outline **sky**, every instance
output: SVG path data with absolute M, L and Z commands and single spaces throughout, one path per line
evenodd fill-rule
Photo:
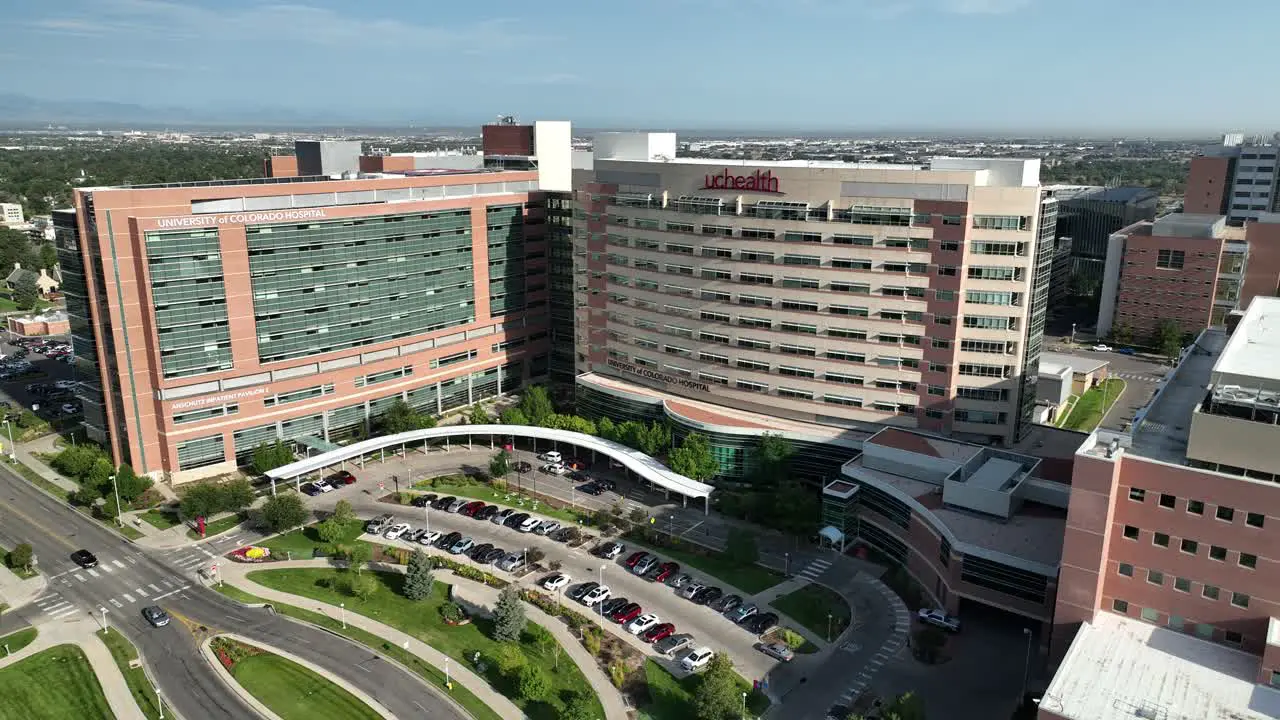
M 0 91 L 53 100 L 95 100 L 242 113 L 247 121 L 267 109 L 287 108 L 323 123 L 354 118 L 388 124 L 478 124 L 507 113 L 523 119 L 569 119 L 579 126 L 645 129 L 744 129 L 860 131 L 957 131 L 1163 134 L 1280 130 L 1280 93 L 1274 90 L 1276 27 L 1280 27 L 1279 0 L 483 0 L 60 0 L 52 2 L 7 1 L 0 29 Z

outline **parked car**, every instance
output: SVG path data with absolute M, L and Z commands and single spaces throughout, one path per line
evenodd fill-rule
M 744 624 L 748 619 L 757 614 L 759 610 L 757 606 L 753 604 L 744 604 L 731 611 L 726 614 L 726 618 L 737 624 Z
M 528 513 L 517 513 L 508 517 L 504 524 L 508 527 L 519 529 L 518 528 L 531 517 Z
M 460 512 L 462 508 L 466 507 L 471 502 L 463 498 L 454 499 L 445 509 L 448 513 L 456 513 Z
M 761 644 L 759 647 L 760 651 L 767 655 L 783 662 L 790 662 L 794 657 L 794 652 L 784 643 L 773 643 Z
M 1096 352 L 1109 352 L 1113 350 L 1110 346 L 1103 344 L 1096 344 L 1090 349 Z
M 654 575 L 653 580 L 659 583 L 664 583 L 675 574 L 679 572 L 680 567 L 678 563 L 668 561 L 664 563 L 658 568 L 658 572 Z
M 78 405 L 74 403 L 64 403 L 60 408 L 63 414 L 68 415 L 73 415 L 79 413 L 80 409 Z
M 76 565 L 86 569 L 98 566 L 98 560 L 94 554 L 86 549 L 80 549 L 70 554 L 70 558 Z
M 957 617 L 949 615 L 943 610 L 939 609 L 925 609 L 923 608 L 918 611 L 917 616 L 920 622 L 938 627 L 951 632 L 959 632 L 961 628 L 960 620 Z
M 540 471 L 547 474 L 558 475 L 562 475 L 566 473 L 567 469 L 563 464 L 555 463 L 548 463 L 541 466 Z
M 663 639 L 674 633 L 675 627 L 672 623 L 660 623 L 643 632 L 640 636 L 641 640 L 647 643 L 653 643 Z
M 540 535 L 546 535 L 560 528 L 561 524 L 555 520 L 543 520 L 538 526 L 534 528 L 534 533 Z
M 418 543 L 425 546 L 431 546 L 436 544 L 443 534 L 439 531 L 428 531 L 423 534 L 423 536 L 418 539 Z
M 544 578 L 541 583 L 544 589 L 553 592 L 559 591 L 568 585 L 571 580 L 570 576 L 564 573 L 557 572 Z
M 431 493 L 415 496 L 411 503 L 415 507 L 424 507 L 433 503 L 438 499 L 438 495 Z
M 475 513 L 484 508 L 486 504 L 484 501 L 475 501 L 466 504 L 458 513 L 469 517 L 474 517 Z
M 471 548 L 467 553 L 470 558 L 477 561 L 495 547 L 490 543 L 481 543 Z
M 696 582 L 689 582 L 680 589 L 679 595 L 686 599 L 691 600 L 700 592 L 706 588 L 707 586 L 701 583 L 694 581 Z
M 142 609 L 142 616 L 154 627 L 162 627 L 168 625 L 170 621 L 170 617 L 165 610 L 158 606 L 147 606 Z
M 440 510 L 445 510 L 458 499 L 453 496 L 446 496 L 438 499 L 433 503 L 432 508 Z
M 480 561 L 483 564 L 492 564 L 504 558 L 507 554 L 504 549 L 495 547 L 495 548 L 487 553 Z
M 513 572 L 524 565 L 524 559 L 522 555 L 512 552 L 505 555 L 504 557 L 497 561 L 496 566 L 500 569 L 507 572 Z
M 602 614 L 611 616 L 617 611 L 630 604 L 629 599 L 624 596 L 615 596 L 601 603 L 599 609 Z
M 437 547 L 446 550 L 462 538 L 462 534 L 458 532 L 454 531 L 444 535 L 438 540 Z
M 626 559 L 625 564 L 628 568 L 634 568 L 637 563 L 650 555 L 644 551 L 636 551 Z
M 491 519 L 496 514 L 499 512 L 499 508 L 495 505 L 487 505 L 482 508 L 473 515 L 474 518 L 482 521 Z
M 579 486 L 575 489 L 578 491 L 588 495 L 597 496 L 603 494 L 604 490 L 594 482 Z
M 322 493 L 321 489 L 311 482 L 304 483 L 299 487 L 302 493 L 309 496 L 316 496 Z
M 643 577 L 653 570 L 657 568 L 660 562 L 658 557 L 650 555 L 641 559 L 631 567 L 633 574 Z
M 428 532 L 424 529 L 414 529 L 403 534 L 400 539 L 406 542 L 416 543 Z
M 662 655 L 673 655 L 687 648 L 692 642 L 692 635 L 688 634 L 673 634 L 655 642 L 654 647 L 654 651 Z
M 612 480 L 604 478 L 599 478 L 594 481 L 594 484 L 602 491 L 612 491 L 616 489 L 616 483 Z
M 742 597 L 736 594 L 731 594 L 724 597 L 718 601 L 712 606 L 714 610 L 723 613 L 727 613 L 735 609 L 741 605 L 743 601 Z
M 409 531 L 411 526 L 406 523 L 398 523 L 387 529 L 384 533 L 384 537 L 387 539 L 394 540 L 400 538 L 405 533 Z
M 723 594 L 723 590 L 715 585 L 702 590 L 691 599 L 695 604 L 704 605 L 709 605 L 717 601 Z
M 600 585 L 583 596 L 582 602 L 589 607 L 603 601 L 609 597 L 611 593 L 610 588 L 606 585 Z
M 581 601 L 586 594 L 596 589 L 600 585 L 596 582 L 590 581 L 572 588 L 566 595 L 571 599 L 577 601 Z
M 680 573 L 668 578 L 667 583 L 670 586 L 677 589 L 682 588 L 693 580 L 692 576 L 686 573 Z
M 757 614 L 742 624 L 751 632 L 757 635 L 763 634 L 776 627 L 778 621 L 778 617 L 775 613 L 769 612 Z
M 613 621 L 620 624 L 627 623 L 641 615 L 643 611 L 642 607 L 637 603 L 631 602 L 615 610 L 609 615 Z
M 596 550 L 596 554 L 600 557 L 607 559 L 615 559 L 625 550 L 625 546 L 621 543 L 616 541 L 610 541 L 603 544 Z
M 627 631 L 634 635 L 639 635 L 644 632 L 655 626 L 659 623 L 659 617 L 653 613 L 647 613 L 637 617 L 632 620 L 625 626 Z
M 553 450 L 554 451 L 549 451 L 540 455 L 538 458 L 548 463 L 561 463 L 563 460 L 561 453 Z
M 357 479 L 352 472 L 344 470 L 341 470 L 331 475 L 329 479 L 332 484 L 339 485 L 348 485 L 356 483 Z
M 518 461 L 511 466 L 512 471 L 520 474 L 527 473 L 532 471 L 532 465 L 526 461 Z
M 323 493 L 327 493 L 336 490 L 336 488 L 328 483 L 325 479 L 316 479 L 312 484 Z
M 536 528 L 542 524 L 541 518 L 530 516 L 526 516 L 524 520 L 518 525 L 518 531 L 522 533 L 528 533 L 533 532 Z
M 704 646 L 691 651 L 684 656 L 680 662 L 681 667 L 687 672 L 693 672 L 707 665 L 715 654 L 710 648 Z
M 1115 351 L 1119 354 L 1131 356 L 1136 355 L 1136 351 L 1132 348 L 1121 348 Z
M 468 552 L 474 545 L 474 540 L 469 537 L 463 537 L 457 541 L 449 548 L 448 552 L 451 554 L 460 554 Z
M 394 517 L 390 514 L 384 514 L 369 520 L 365 528 L 366 532 L 373 534 L 380 534 L 388 526 L 394 522 Z
M 514 514 L 514 510 L 510 508 L 505 508 L 500 510 L 489 518 L 490 522 L 494 524 L 502 525 Z

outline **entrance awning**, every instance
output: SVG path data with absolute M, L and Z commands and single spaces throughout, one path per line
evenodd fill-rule
M 827 526 L 819 531 L 819 535 L 830 542 L 833 545 L 839 545 L 845 540 L 845 534 L 834 526 Z
M 309 451 L 312 450 L 323 453 L 341 449 L 341 447 L 314 436 L 301 436 L 303 437 L 294 438 L 293 441 L 306 447 Z

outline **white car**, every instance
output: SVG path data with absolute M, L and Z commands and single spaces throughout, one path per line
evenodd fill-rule
M 532 531 L 542 524 L 542 519 L 537 517 L 529 517 L 520 524 L 518 530 L 523 533 L 528 533 Z
M 442 531 L 430 531 L 424 533 L 418 540 L 419 544 L 426 546 L 433 546 L 442 536 Z
M 561 463 L 549 463 L 540 467 L 541 471 L 547 474 L 562 475 L 567 472 L 567 468 Z
M 961 627 L 960 621 L 957 617 L 948 615 L 946 612 L 940 609 L 922 609 L 918 610 L 918 618 L 920 622 L 938 627 L 953 632 L 959 632 Z
M 1091 350 L 1098 352 L 1111 352 L 1113 348 L 1107 345 L 1103 344 L 1099 344 L 1092 346 Z
M 539 526 L 534 529 L 534 533 L 540 535 L 547 535 L 561 528 L 561 523 L 555 520 L 544 520 Z
M 59 389 L 74 390 L 77 384 L 75 380 L 59 380 L 54 383 L 55 387 Z
M 563 458 L 561 454 L 557 451 L 549 451 L 539 456 L 540 459 L 551 464 L 558 464 L 562 462 Z
M 395 525 L 394 525 L 385 531 L 384 536 L 387 539 L 397 539 L 410 530 L 411 526 L 406 523 L 400 523 Z
M 325 479 L 318 479 L 312 482 L 313 487 L 323 493 L 333 492 L 336 488 Z
M 542 584 L 545 589 L 552 592 L 559 591 L 568 585 L 571 581 L 571 577 L 563 573 L 556 573 L 549 576 L 543 580 Z
M 611 591 L 607 586 L 601 585 L 587 593 L 582 599 L 582 603 L 590 607 L 606 600 L 610 597 Z
M 66 403 L 61 406 L 61 412 L 67 415 L 73 415 L 77 413 L 78 409 L 76 405 L 71 403 Z
M 687 672 L 693 672 L 707 665 L 714 656 L 714 652 L 708 647 L 704 646 L 691 651 L 682 658 L 680 662 L 681 667 Z
M 626 625 L 626 630 L 634 635 L 638 635 L 648 630 L 659 623 L 659 617 L 653 613 L 646 613 L 636 618 Z

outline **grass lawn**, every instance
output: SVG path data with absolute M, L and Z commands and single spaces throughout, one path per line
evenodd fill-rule
M 338 620 L 322 614 L 280 603 L 271 603 L 275 612 L 321 627 L 359 643 L 399 663 L 451 697 L 456 702 L 475 720 L 501 720 L 500 716 L 477 698 L 471 691 L 456 682 L 452 690 L 446 690 L 444 673 L 407 650 L 388 642 L 376 635 L 350 625 L 344 629 Z M 214 590 L 237 601 L 248 604 L 262 603 L 264 600 L 231 585 L 214 586 Z
M 430 480 L 420 481 L 414 485 L 415 490 L 428 491 L 443 496 L 465 497 L 532 511 L 533 499 L 516 493 L 517 484 L 514 475 L 508 479 L 508 491 L 499 491 L 484 483 L 465 484 L 440 482 L 433 485 Z M 559 520 L 565 523 L 576 523 L 580 520 L 587 521 L 590 517 L 590 513 L 581 513 L 566 509 L 554 508 L 538 501 L 536 512 L 540 515 Z M 566 483 L 562 477 L 540 474 L 537 485 L 544 486 L 549 483 Z M 533 491 L 534 485 L 530 477 L 534 473 L 526 473 L 521 487 L 527 491 Z
M 530 639 L 530 631 L 550 635 L 546 630 L 530 623 L 519 646 L 528 663 L 542 668 L 552 687 L 549 700 L 533 702 L 518 699 L 514 684 L 497 671 L 495 659 L 501 644 L 491 639 L 492 620 L 477 617 L 470 625 L 447 626 L 442 619 L 438 608 L 447 601 L 448 584 L 437 580 L 430 598 L 417 602 L 407 600 L 400 592 L 404 578 L 403 574 L 364 571 L 381 582 L 378 591 L 367 601 L 356 600 L 339 589 L 350 575 L 348 571 L 324 569 L 254 571 L 247 576 L 250 580 L 277 590 L 310 598 L 335 606 L 345 602 L 348 611 L 362 614 L 412 635 L 430 646 L 471 667 L 473 654 L 479 651 L 487 666 L 484 675 L 493 687 L 510 698 L 533 720 L 554 720 L 563 712 L 563 693 L 567 690 L 580 692 L 594 699 L 595 694 L 577 666 L 566 658 L 556 661 L 555 641 L 540 643 Z M 603 710 L 596 700 L 593 710 L 594 717 L 603 717 Z
M 268 539 L 259 545 L 270 549 L 272 557 L 300 559 L 312 559 L 317 549 L 327 545 L 317 534 L 315 523 Z M 363 532 L 365 521 L 357 519 L 350 522 L 339 543 L 348 543 L 359 537 Z
M 639 717 L 643 720 L 685 720 L 696 715 L 693 711 L 693 699 L 701 679 L 701 675 L 692 675 L 678 679 L 661 666 L 652 660 L 646 660 L 645 665 L 646 682 L 648 686 L 650 701 L 639 708 Z M 747 709 L 750 715 L 757 717 L 768 709 L 770 702 L 767 697 L 752 688 L 751 683 L 739 677 L 742 692 L 748 692 Z
M 26 628 L 0 638 L 0 650 L 7 645 L 8 653 L 15 653 L 24 648 L 36 639 L 38 632 L 36 628 Z
M 227 531 L 241 524 L 247 517 L 247 513 L 236 513 L 211 522 L 206 522 L 206 529 L 205 538 L 209 538 Z M 187 536 L 192 539 L 202 539 L 197 529 L 192 529 L 187 531 Z
M 125 679 L 134 700 L 145 716 L 151 720 L 157 720 L 160 716 L 156 703 L 156 692 L 141 666 L 131 667 L 130 662 L 139 658 L 136 648 L 121 634 L 113 629 L 104 635 L 100 633 L 96 634 L 106 645 Z
M 28 568 L 24 566 L 17 566 L 16 568 L 10 560 L 10 555 L 11 549 L 0 546 L 0 557 L 3 557 L 4 565 L 20 579 L 26 579 L 34 577 L 40 573 L 34 568 Z
M 166 512 L 156 509 L 151 509 L 144 512 L 139 515 L 141 519 L 159 530 L 167 530 L 181 523 L 176 512 Z
M 830 616 L 830 637 L 836 637 L 850 623 L 851 611 L 847 602 L 837 593 L 825 587 L 815 584 L 811 584 L 779 598 L 769 604 L 796 621 L 819 637 L 828 638 L 828 616 Z
M 0 717 L 28 720 L 91 720 L 95 719 L 110 720 L 114 718 L 99 683 L 82 651 L 74 645 L 59 645 L 36 654 L 0 670 Z
M 625 538 L 623 542 L 652 549 L 681 564 L 682 570 L 693 574 L 699 571 L 749 594 L 759 593 L 781 582 L 783 578 L 781 573 L 756 565 L 741 565 L 730 560 L 727 556 L 720 554 L 706 556 L 680 549 L 651 547 L 632 538 Z
M 283 720 L 380 720 L 382 716 L 349 692 L 307 668 L 275 654 L 263 652 L 242 659 L 235 663 L 231 671 L 234 678 L 257 699 Z
M 1101 382 L 1079 397 L 1063 425 L 1063 429 L 1091 432 L 1099 425 L 1109 409 L 1121 397 L 1126 385 L 1125 380 L 1118 378 L 1111 378 Z

